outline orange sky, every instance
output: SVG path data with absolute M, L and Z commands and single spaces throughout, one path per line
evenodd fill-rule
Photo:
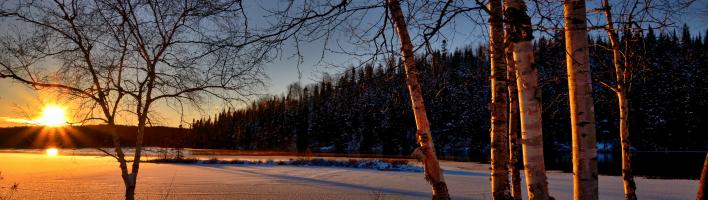
M 85 117 L 78 113 L 85 112 L 85 109 L 80 111 L 78 102 L 69 100 L 66 95 L 62 95 L 50 90 L 44 90 L 38 91 L 8 79 L 0 79 L 0 127 L 32 125 L 27 122 L 39 118 L 43 108 L 48 105 L 59 105 L 65 108 L 66 116 L 67 120 L 72 123 L 79 121 Z M 180 113 L 161 104 L 157 104 L 153 107 L 155 112 L 154 119 L 155 125 L 176 126 L 180 126 Z M 186 109 L 184 120 L 190 123 L 193 118 L 198 118 L 219 111 L 223 106 L 206 102 L 202 112 L 192 109 Z M 125 113 L 117 120 L 119 124 L 134 125 L 134 120 L 130 114 Z M 182 125 L 188 127 L 187 123 Z

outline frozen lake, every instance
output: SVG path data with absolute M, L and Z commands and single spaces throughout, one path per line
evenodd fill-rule
M 385 171 L 331 167 L 307 167 L 266 165 L 164 164 L 142 163 L 136 194 L 139 199 L 430 199 L 430 187 L 423 179 L 423 174 L 419 172 Z M 123 186 L 117 163 L 109 157 L 60 155 L 50 156 L 43 154 L 19 153 L 0 153 L 0 170 L 4 178 L 0 183 L 4 188 L 0 190 L 0 196 L 8 195 L 10 184 L 17 182 L 20 188 L 12 194 L 12 199 L 122 199 Z M 468 162 L 443 162 L 446 181 L 450 189 L 453 199 L 490 199 L 490 193 L 488 165 Z M 668 180 L 637 178 L 638 192 L 639 199 L 694 199 L 697 188 L 698 180 Z M 548 173 L 550 193 L 557 199 L 572 199 L 572 174 L 552 171 Z M 621 176 L 600 176 L 600 199 L 623 199 Z M 239 159 L 259 159 L 259 157 L 239 157 Z M 284 156 L 267 158 L 288 158 Z

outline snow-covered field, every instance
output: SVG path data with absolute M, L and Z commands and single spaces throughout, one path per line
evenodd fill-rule
M 419 172 L 395 171 L 384 171 L 330 167 L 309 167 L 266 165 L 233 165 L 195 164 L 189 165 L 141 163 L 137 195 L 139 199 L 430 199 L 430 187 L 423 179 L 423 174 Z M 117 164 L 112 158 L 89 156 L 49 156 L 41 154 L 13 153 L 0 153 L 0 170 L 4 179 L 0 181 L 0 197 L 8 197 L 9 187 L 16 182 L 19 186 L 10 199 L 121 199 L 123 187 Z M 490 199 L 488 165 L 474 163 L 444 162 L 445 176 L 453 199 Z M 694 180 L 664 180 L 637 178 L 639 199 L 694 199 L 698 182 Z M 572 198 L 572 174 L 556 172 L 549 172 L 549 184 L 551 195 L 560 200 Z M 623 199 L 621 177 L 600 176 L 600 199 Z

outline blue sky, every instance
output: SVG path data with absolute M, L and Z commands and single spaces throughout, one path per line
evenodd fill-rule
M 322 72 L 336 73 L 341 71 L 348 66 L 359 63 L 352 63 L 352 56 L 333 53 L 326 53 L 324 60 L 325 63 L 318 63 L 324 44 L 320 41 L 310 44 L 306 44 L 301 47 L 304 62 L 300 66 L 301 77 L 298 77 L 298 70 L 296 67 L 297 59 L 290 56 L 296 51 L 292 46 L 287 46 L 282 56 L 272 62 L 266 64 L 266 70 L 271 79 L 271 83 L 268 90 L 269 94 L 278 94 L 283 92 L 289 84 L 298 81 L 304 84 L 311 83 L 319 78 Z M 448 43 L 448 48 L 453 49 L 470 45 L 486 44 L 488 41 L 487 27 L 482 26 L 475 24 L 469 20 L 462 18 L 441 31 Z M 690 26 L 694 36 L 699 34 L 704 35 L 708 25 L 708 1 L 697 1 L 682 13 L 675 13 L 676 17 L 673 21 L 675 27 L 679 28 L 685 23 Z M 599 1 L 594 1 L 590 0 L 588 3 L 588 9 L 598 7 Z M 606 33 L 601 31 L 594 31 L 590 34 L 602 34 L 599 36 L 604 37 Z M 604 15 L 589 16 L 590 20 L 599 19 L 596 17 L 604 17 Z M 347 35 L 339 35 L 339 40 L 346 40 Z M 331 63 L 341 65 L 339 68 L 330 66 Z M 440 43 L 434 43 L 433 47 L 440 47 Z M 537 31 L 534 33 L 538 36 L 542 34 Z M 414 41 L 414 43 L 419 44 L 420 40 Z M 538 18 L 533 18 L 536 23 Z M 669 31 L 672 27 L 667 28 Z

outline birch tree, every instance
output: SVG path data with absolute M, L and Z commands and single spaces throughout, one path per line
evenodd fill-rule
M 621 147 L 622 171 L 625 199 L 631 200 L 637 199 L 636 192 L 636 184 L 633 177 L 631 159 L 629 132 L 629 118 L 630 112 L 629 107 L 629 92 L 633 77 L 639 69 L 642 62 L 640 61 L 643 57 L 641 50 L 637 50 L 635 47 L 637 40 L 635 35 L 641 34 L 645 24 L 651 24 L 657 27 L 667 27 L 671 20 L 673 13 L 678 12 L 688 7 L 693 1 L 640 1 L 618 2 L 619 8 L 613 10 L 610 0 L 601 0 L 601 8 L 596 10 L 602 13 L 606 23 L 602 28 L 606 33 L 610 44 L 608 49 L 612 52 L 612 67 L 614 70 L 614 81 L 608 83 L 601 80 L 598 81 L 601 85 L 613 92 L 617 98 L 619 114 L 619 135 Z M 624 33 L 626 37 L 619 37 L 620 32 Z M 614 12 L 618 12 L 616 16 Z
M 585 0 L 566 0 L 564 3 L 564 29 L 565 39 L 570 111 L 571 116 L 573 171 L 574 199 L 579 200 L 591 200 L 598 199 L 598 180 L 596 138 L 594 108 L 592 98 L 592 84 L 589 59 L 587 35 L 586 8 Z
M 323 59 L 326 53 L 344 54 L 363 60 L 363 64 L 378 61 L 379 56 L 386 57 L 400 53 L 403 59 L 403 65 L 413 111 L 417 128 L 416 139 L 420 147 L 413 152 L 413 156 L 423 161 L 425 172 L 425 179 L 433 186 L 433 199 L 449 199 L 446 184 L 437 159 L 430 129 L 430 124 L 425 110 L 418 68 L 415 64 L 415 52 L 426 47 L 430 51 L 432 41 L 439 37 L 438 32 L 447 25 L 453 22 L 456 16 L 463 15 L 467 12 L 482 8 L 465 6 L 463 1 L 406 1 L 409 16 L 404 16 L 399 0 L 381 1 L 335 1 L 289 1 L 285 9 L 275 9 L 267 11 L 278 17 L 274 23 L 273 29 L 280 34 L 280 40 L 294 39 L 297 46 L 301 42 L 324 41 L 325 45 L 321 54 Z M 345 32 L 355 51 L 338 44 L 334 49 L 326 45 L 334 40 L 331 35 L 341 31 Z M 420 45 L 414 46 L 408 26 L 420 28 L 414 30 L 412 34 L 416 34 L 423 40 Z M 393 32 L 397 35 L 401 46 L 400 51 L 393 49 L 396 44 L 392 42 Z M 361 23 L 364 17 L 371 19 L 371 23 Z M 300 56 L 299 48 L 295 54 Z
M 513 44 L 509 39 L 509 34 L 511 30 L 510 24 L 506 23 L 505 26 L 505 56 L 507 68 L 507 82 L 509 102 L 508 132 L 509 136 L 509 168 L 511 179 L 511 194 L 513 199 L 518 200 L 522 199 L 521 194 L 521 185 L 520 171 L 518 167 L 519 159 L 519 155 L 518 153 L 520 149 L 519 136 L 519 110 L 518 97 L 516 83 L 516 70 L 513 58 Z
M 446 184 L 435 152 L 435 148 L 432 139 L 429 122 L 426 114 L 424 101 L 422 94 L 422 89 L 419 83 L 419 73 L 414 58 L 413 46 L 409 36 L 406 22 L 401 9 L 399 0 L 387 0 L 387 6 L 391 19 L 399 38 L 401 45 L 401 52 L 406 75 L 406 80 L 417 128 L 416 137 L 420 147 L 415 150 L 414 155 L 423 162 L 424 166 L 425 179 L 432 185 L 433 199 L 450 199 Z
M 27 24 L 36 29 L 25 32 L 19 31 L 5 35 L 1 41 L 3 56 L 0 60 L 0 64 L 3 68 L 0 72 L 0 78 L 7 78 L 17 82 L 25 84 L 35 90 L 55 90 L 74 97 L 87 106 L 86 117 L 80 122 L 99 121 L 109 125 L 114 147 L 115 153 L 111 154 L 119 163 L 127 194 L 127 162 L 123 153 L 117 131 L 115 127 L 117 114 L 125 93 L 118 90 L 114 87 L 112 78 L 121 79 L 128 48 L 124 43 L 114 44 L 119 48 L 109 48 L 103 49 L 97 41 L 98 33 L 87 31 L 85 26 L 92 25 L 87 21 L 79 22 L 78 2 L 64 3 L 57 2 L 46 4 L 19 4 L 16 8 L 3 8 L 4 20 L 15 19 L 23 24 Z M 37 65 L 47 58 L 58 58 L 61 63 L 60 68 L 53 73 L 47 72 Z M 111 49 L 115 54 L 102 55 L 95 52 Z M 40 16 L 30 15 L 31 11 L 43 13 L 47 16 Z M 102 59 L 107 62 L 99 62 L 96 58 Z M 113 35 L 120 38 L 122 35 Z
M 603 84 L 609 88 L 614 92 L 617 98 L 618 102 L 620 116 L 619 119 L 619 127 L 621 148 L 623 186 L 626 200 L 636 200 L 637 198 L 636 193 L 635 195 L 636 185 L 632 173 L 628 123 L 629 105 L 627 94 L 630 75 L 630 71 L 627 66 L 628 60 L 622 61 L 622 53 L 620 50 L 619 37 L 615 29 L 612 16 L 612 11 L 610 5 L 609 0 L 602 0 L 602 6 L 604 11 L 606 22 L 606 26 L 605 30 L 608 36 L 613 56 L 613 64 L 615 71 L 615 75 L 616 81 L 614 86 Z M 628 23 L 629 28 L 631 28 L 632 24 Z
M 6 56 L 0 59 L 0 78 L 8 78 L 40 90 L 54 89 L 64 92 L 93 106 L 83 108 L 87 114 L 86 120 L 93 120 L 110 125 L 115 125 L 116 115 L 123 113 L 126 121 L 135 122 L 138 127 L 134 153 L 130 169 L 115 128 L 111 131 L 115 152 L 103 152 L 117 159 L 125 189 L 125 199 L 134 199 L 142 153 L 142 144 L 146 127 L 156 122 L 151 116 L 155 113 L 155 104 L 174 104 L 198 107 L 203 98 L 213 98 L 231 102 L 247 96 L 261 86 L 263 77 L 260 64 L 268 58 L 267 52 L 278 41 L 267 40 L 268 35 L 245 31 L 244 13 L 238 1 L 180 1 L 137 1 L 66 1 L 18 3 L 15 7 L 2 9 L 3 15 L 29 27 L 13 37 L 5 37 L 0 41 Z M 61 64 L 56 70 L 45 68 L 39 64 L 44 61 L 56 61 Z
M 504 34 L 502 19 L 502 9 L 501 0 L 490 0 L 488 3 L 490 28 L 489 29 L 490 62 L 491 66 L 490 71 L 491 104 L 490 106 L 491 122 L 490 139 L 491 137 L 490 147 L 491 157 L 490 161 L 491 167 L 491 183 L 492 195 L 494 199 L 511 199 L 509 176 L 509 158 L 508 133 L 508 95 L 506 69 L 503 34 Z
M 538 70 L 535 64 L 532 43 L 533 37 L 530 17 L 526 13 L 526 6 L 523 1 L 517 0 L 506 0 L 504 4 L 504 14 L 509 24 L 507 41 L 508 40 L 513 44 L 513 59 L 515 67 L 516 84 L 518 89 L 518 96 L 521 127 L 523 159 L 524 163 L 527 188 L 529 199 L 550 199 L 548 192 L 543 152 L 543 140 L 541 118 L 542 120 L 541 95 L 541 91 L 538 85 Z

